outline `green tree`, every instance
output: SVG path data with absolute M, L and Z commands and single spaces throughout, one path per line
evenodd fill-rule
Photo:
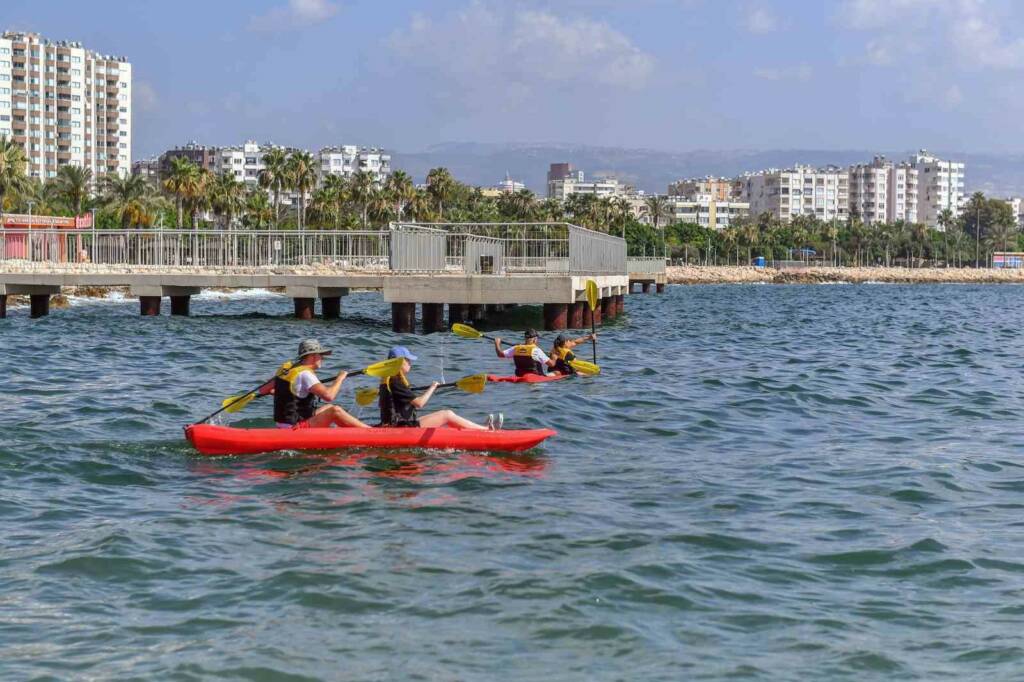
M 445 205 L 456 189 L 454 180 L 449 170 L 443 167 L 440 167 L 429 170 L 427 177 L 427 192 L 435 204 L 439 218 L 444 220 L 444 209 Z
M 229 229 L 235 217 L 243 212 L 246 202 L 245 184 L 236 179 L 233 171 L 226 171 L 214 177 L 210 183 L 210 203 L 215 215 L 223 218 L 223 229 Z
M 130 175 L 123 177 L 117 174 L 110 174 L 103 177 L 101 183 L 103 204 L 116 218 L 123 230 L 132 226 L 141 227 L 152 225 L 155 215 L 163 207 L 160 198 L 156 196 L 148 182 L 141 176 Z
M 394 205 L 394 212 L 397 220 L 401 222 L 404 218 L 405 209 L 414 198 L 416 193 L 416 189 L 412 179 L 408 174 L 400 170 L 391 173 L 387 178 L 384 185 L 384 191 L 388 198 Z
M 278 228 L 280 221 L 281 194 L 290 187 L 289 172 L 289 159 L 285 150 L 278 148 L 272 148 L 262 157 L 263 167 L 257 174 L 257 182 L 260 187 L 271 192 L 273 196 L 274 225 Z
M 176 213 L 176 224 L 178 229 L 182 229 L 184 204 L 199 193 L 201 180 L 200 168 L 185 157 L 172 157 L 170 161 L 170 168 L 163 179 L 162 183 L 165 190 L 175 197 Z
M 27 159 L 23 147 L 12 139 L 4 135 L 0 135 L 0 213 L 4 210 L 5 200 L 24 189 L 27 184 Z
M 256 229 L 266 229 L 274 218 L 274 212 L 266 193 L 262 188 L 253 188 L 246 194 L 244 211 L 242 221 L 245 227 Z
M 347 193 L 352 203 L 357 207 L 361 221 L 362 229 L 367 230 L 370 204 L 376 199 L 376 195 L 380 194 L 373 174 L 360 170 L 352 174 L 347 183 Z
M 90 189 L 92 182 L 92 173 L 90 169 L 78 166 L 66 165 L 59 168 L 53 183 L 55 193 L 66 206 L 77 216 L 82 214 L 83 206 L 90 197 Z
M 305 225 L 305 209 L 307 196 L 317 182 L 317 173 L 314 159 L 312 155 L 305 151 L 295 150 L 287 157 L 287 171 L 286 175 L 288 188 L 295 192 L 297 197 L 297 228 L 302 229 Z

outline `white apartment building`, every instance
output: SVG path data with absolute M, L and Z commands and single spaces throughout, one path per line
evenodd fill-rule
M 722 200 L 716 195 L 705 194 L 692 197 L 669 197 L 672 214 L 671 222 L 678 222 L 695 223 L 705 228 L 716 229 L 726 229 L 738 219 L 750 214 L 750 205 L 745 202 Z
M 939 217 L 944 210 L 950 210 L 955 218 L 959 216 L 964 195 L 964 183 L 965 167 L 963 163 L 938 159 L 924 150 L 910 157 L 909 165 L 917 170 L 918 183 L 917 204 L 917 220 L 940 230 Z
M 881 156 L 876 156 L 871 163 L 854 165 L 849 168 L 849 214 L 858 215 L 865 224 L 871 224 L 901 220 L 911 223 L 917 222 L 917 170 L 908 164 L 894 164 Z
M 568 178 L 551 180 L 548 184 L 548 197 L 562 201 L 573 194 L 592 195 L 599 197 L 612 197 L 625 195 L 628 191 L 628 187 L 621 185 L 616 178 L 608 178 L 587 182 L 582 179 L 582 172 L 578 178 Z
M 34 33 L 8 31 L 0 34 L 0 133 L 23 145 L 28 159 L 28 174 L 45 180 L 54 177 L 61 166 L 74 165 L 89 168 L 97 178 L 109 173 L 127 175 L 131 171 L 132 123 L 132 69 L 126 58 L 104 55 L 83 48 L 80 43 L 65 41 L 52 42 Z
M 382 150 L 375 147 L 360 147 L 353 145 L 343 145 L 323 148 L 319 151 L 319 179 L 321 183 L 326 176 L 333 175 L 348 177 L 361 170 L 372 174 L 377 183 L 382 184 L 391 172 L 391 156 Z
M 254 141 L 250 140 L 241 145 L 216 148 L 214 164 L 214 172 L 220 174 L 225 172 L 232 173 L 238 181 L 245 183 L 247 189 L 257 188 L 259 174 L 265 167 L 263 159 L 265 154 L 272 149 L 280 149 L 289 154 L 292 149 L 269 143 L 260 144 Z M 281 198 L 282 205 L 290 205 L 294 198 L 291 193 L 282 193 Z
M 785 222 L 798 215 L 813 216 L 822 221 L 845 220 L 849 214 L 849 176 L 848 171 L 834 167 L 821 169 L 798 165 L 790 169 L 771 169 L 740 177 L 741 201 L 748 204 L 750 213 L 756 216 L 767 211 Z

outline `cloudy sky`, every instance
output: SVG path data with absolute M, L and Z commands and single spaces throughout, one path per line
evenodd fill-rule
M 903 149 L 923 146 L 969 152 L 1024 150 L 1020 121 L 1024 120 L 1024 3 L 1013 0 L 611 0 L 179 0 L 175 2 L 48 0 L 1 0 L 0 28 L 37 31 L 52 39 L 78 39 L 92 50 L 128 55 L 135 73 L 135 157 L 150 155 L 191 138 L 209 144 L 233 144 L 248 138 L 312 147 L 340 143 L 375 144 L 408 152 L 451 141 L 548 143 L 557 142 L 666 149 Z

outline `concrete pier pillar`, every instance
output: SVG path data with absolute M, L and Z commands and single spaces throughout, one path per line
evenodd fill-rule
M 321 299 L 322 315 L 323 319 L 339 319 L 341 314 L 341 296 L 322 297 Z
M 656 292 L 659 294 L 663 294 L 665 290 L 665 284 L 663 283 L 657 283 L 656 286 Z
M 602 319 L 615 319 L 617 312 L 617 305 L 613 296 L 608 296 L 601 299 L 602 315 Z
M 161 296 L 139 296 L 140 308 L 140 316 L 159 316 L 161 307 Z
M 415 333 L 415 317 L 416 303 L 392 303 L 392 328 L 395 333 Z
M 645 295 L 646 294 L 650 293 L 650 289 L 651 283 L 649 282 L 643 282 L 641 283 L 642 291 Z
M 625 299 L 625 294 L 618 294 L 614 296 L 616 307 L 616 315 L 620 315 L 624 313 Z
M 504 312 L 505 308 L 505 304 L 490 304 L 486 306 L 485 315 L 491 316 L 500 314 Z
M 190 312 L 190 295 L 182 295 L 180 296 L 170 296 L 171 312 L 171 316 L 188 316 Z
M 584 301 L 580 301 L 570 304 L 569 309 L 568 327 L 572 329 L 579 329 L 584 328 L 584 309 L 589 305 Z
M 463 304 L 448 304 L 449 316 L 449 327 L 456 323 L 461 323 L 467 320 L 468 313 L 467 306 Z
M 3 319 L 7 317 L 7 294 L 0 294 L 0 319 Z
M 482 320 L 486 317 L 486 307 L 483 305 L 475 305 L 468 305 L 468 315 L 470 320 L 474 322 Z
M 30 318 L 38 318 L 48 315 L 49 311 L 49 304 L 50 294 L 30 294 Z
M 444 319 L 444 304 L 438 303 L 422 303 L 422 310 L 423 332 L 427 334 L 446 331 Z
M 583 325 L 584 328 L 590 328 L 592 325 L 592 320 L 594 326 L 602 325 L 602 308 L 599 304 L 593 312 L 588 305 L 584 306 Z
M 544 329 L 548 331 L 562 330 L 567 328 L 569 304 L 544 303 L 543 308 Z
M 315 313 L 315 298 L 293 298 L 294 306 L 294 314 L 297 319 L 310 320 L 314 319 Z

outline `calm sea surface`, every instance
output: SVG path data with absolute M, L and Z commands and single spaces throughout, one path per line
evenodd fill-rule
M 265 377 L 309 334 L 338 349 L 329 366 L 365 366 L 400 341 L 422 356 L 414 372 L 422 380 L 506 369 L 486 342 L 391 334 L 387 307 L 377 295 L 345 298 L 342 322 L 290 320 L 290 299 L 269 295 L 194 298 L 192 318 L 140 318 L 136 301 L 82 303 L 34 321 L 21 308 L 0 324 L 0 434 L 0 679 L 406 679 L 415 680 L 1020 679 L 1024 672 L 1024 341 L 1024 288 L 1014 286 L 671 286 L 665 296 L 630 296 L 626 315 L 603 329 L 599 350 L 603 376 L 539 386 L 491 385 L 483 395 L 439 395 L 431 404 L 481 419 L 490 411 L 504 411 L 507 426 L 554 426 L 560 435 L 532 454 L 500 457 L 454 452 L 348 451 L 206 459 L 194 454 L 182 438 L 182 425 L 213 410 L 224 397 Z M 235 419 L 254 426 L 269 415 L 269 404 L 256 402 Z

